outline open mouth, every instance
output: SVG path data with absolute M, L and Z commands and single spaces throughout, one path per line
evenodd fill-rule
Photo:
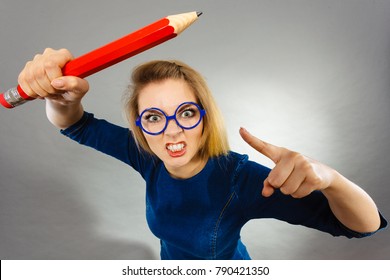
M 182 151 L 185 147 L 186 146 L 185 143 L 181 142 L 182 143 L 175 143 L 177 144 L 170 143 L 166 145 L 166 149 L 174 153 Z

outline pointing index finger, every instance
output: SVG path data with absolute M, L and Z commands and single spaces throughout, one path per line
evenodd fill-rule
M 261 140 L 254 136 L 249 133 L 246 129 L 241 127 L 240 130 L 240 134 L 241 136 L 244 140 L 246 142 L 252 147 L 256 150 L 270 159 L 275 163 L 279 162 L 281 155 L 280 147 L 275 146 L 271 144 Z

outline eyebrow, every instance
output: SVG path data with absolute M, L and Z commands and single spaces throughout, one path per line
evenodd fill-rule
M 156 110 L 156 109 L 160 110 L 166 114 L 167 116 L 171 114 L 169 114 L 164 110 L 158 107 L 152 106 L 153 107 L 148 107 L 140 111 L 139 115 L 146 110 Z M 201 106 L 197 103 L 199 102 L 193 101 L 186 101 L 179 103 L 175 108 L 174 113 L 178 109 L 180 105 L 186 102 L 192 102 L 198 105 L 199 106 Z M 185 109 L 189 107 L 194 106 L 194 104 L 186 104 L 181 106 L 184 107 L 181 109 Z

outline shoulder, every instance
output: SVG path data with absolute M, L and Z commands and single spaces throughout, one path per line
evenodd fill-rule
M 216 157 L 211 158 L 210 161 L 213 162 L 213 167 L 221 169 L 226 172 L 232 172 L 243 166 L 248 160 L 248 156 L 244 154 L 240 154 L 232 151 L 229 151 L 227 155 L 224 155 Z
M 246 180 L 250 178 L 248 177 L 253 177 L 258 179 L 260 177 L 265 179 L 268 175 L 271 170 L 267 167 L 262 165 L 249 159 L 248 155 L 239 153 L 231 151 L 225 156 L 220 156 L 215 159 L 216 165 L 223 169 L 229 174 L 231 175 L 233 182 L 237 182 L 237 180 Z
M 99 119 L 95 117 L 93 113 L 91 113 L 84 111 L 83 115 L 79 121 L 69 127 L 65 129 L 60 130 L 61 133 L 67 136 L 71 137 L 85 131 L 89 133 L 95 133 L 97 134 L 101 132 L 107 131 L 110 133 L 114 132 L 117 133 L 122 133 L 126 134 L 129 133 L 129 129 L 112 123 L 104 119 Z

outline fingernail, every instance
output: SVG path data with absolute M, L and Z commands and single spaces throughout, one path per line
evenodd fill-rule
M 56 79 L 52 81 L 51 84 L 54 87 L 58 89 L 62 88 L 62 86 L 63 88 L 65 84 L 63 80 L 59 79 Z
M 242 132 L 249 134 L 251 134 L 247 131 L 249 130 L 247 130 L 243 127 L 240 128 Z

